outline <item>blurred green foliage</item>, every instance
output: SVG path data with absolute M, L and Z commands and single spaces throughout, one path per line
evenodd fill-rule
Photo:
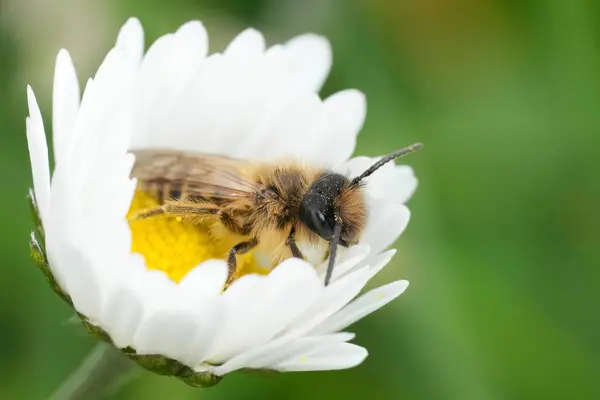
M 598 315 L 600 280 L 600 162 L 600 3 L 587 0 L 322 0 L 178 0 L 64 1 L 2 0 L 0 4 L 0 170 L 5 183 L 0 200 L 0 253 L 0 399 L 43 399 L 69 374 L 94 344 L 77 325 L 70 323 L 71 312 L 49 288 L 28 254 L 28 233 L 32 229 L 25 197 L 31 182 L 24 128 L 26 83 L 34 84 L 50 131 L 50 91 L 54 57 L 59 47 L 72 45 L 80 79 L 90 76 L 127 16 L 140 16 L 149 42 L 189 20 L 201 18 L 209 29 L 213 49 L 220 50 L 238 31 L 250 25 L 264 31 L 270 43 L 310 30 L 328 36 L 334 48 L 334 66 L 322 95 L 352 86 L 365 92 L 369 102 L 367 122 L 358 140 L 358 154 L 377 155 L 418 140 L 426 143 L 424 151 L 407 159 L 420 179 L 420 186 L 411 203 L 412 222 L 398 243 L 399 255 L 374 284 L 379 284 L 404 276 L 412 281 L 405 296 L 351 328 L 371 354 L 363 365 L 348 371 L 273 375 L 234 374 L 212 389 L 194 390 L 175 380 L 142 373 L 115 397 L 121 399 L 177 398 L 302 399 L 362 398 L 377 399 L 600 399 L 600 319 Z

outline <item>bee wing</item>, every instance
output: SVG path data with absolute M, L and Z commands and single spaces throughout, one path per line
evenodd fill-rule
M 217 155 L 161 150 L 136 150 L 131 152 L 137 157 L 131 175 L 143 183 L 152 184 L 168 184 L 173 188 L 180 190 L 185 189 L 186 195 L 208 196 L 226 199 L 231 198 L 247 198 L 254 199 L 261 190 L 261 186 L 251 181 L 246 178 L 254 165 L 249 161 Z

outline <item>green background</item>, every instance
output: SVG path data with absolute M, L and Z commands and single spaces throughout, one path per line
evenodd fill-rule
M 370 357 L 356 369 L 334 372 L 292 373 L 269 376 L 235 373 L 213 389 L 195 390 L 175 380 L 142 372 L 114 398 L 123 399 L 272 399 L 600 399 L 600 327 L 598 290 L 600 286 L 600 163 L 600 2 L 589 0 L 323 0 L 211 0 L 133 0 L 77 1 L 0 0 L 0 171 L 3 181 L 0 203 L 0 399 L 43 399 L 75 368 L 95 342 L 69 320 L 73 313 L 52 293 L 28 255 L 28 234 L 32 228 L 25 196 L 31 181 L 24 125 L 26 114 L 25 84 L 33 84 L 50 131 L 51 87 L 54 57 L 61 46 L 71 50 L 81 81 L 91 75 L 115 38 L 118 27 L 132 14 L 141 18 L 148 42 L 192 19 L 201 19 L 209 29 L 212 50 L 220 50 L 235 34 L 250 25 L 262 30 L 271 44 L 309 30 L 323 34 L 331 40 L 335 63 L 322 95 L 353 86 L 367 93 L 369 117 L 358 141 L 357 154 L 379 155 L 416 141 L 425 142 L 425 150 L 404 160 L 415 168 L 421 185 L 410 203 L 413 220 L 397 244 L 400 253 L 372 285 L 407 277 L 412 283 L 408 291 L 393 303 L 353 326 L 357 342 L 369 349 Z

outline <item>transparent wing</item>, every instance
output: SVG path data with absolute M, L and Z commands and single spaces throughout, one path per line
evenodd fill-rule
M 254 167 L 251 162 L 219 155 L 215 155 L 164 150 L 136 150 L 132 151 L 136 159 L 131 175 L 143 184 L 156 185 L 168 185 L 171 189 L 183 191 L 188 195 L 215 197 L 224 199 L 245 198 L 254 199 L 261 190 L 261 186 L 247 179 Z

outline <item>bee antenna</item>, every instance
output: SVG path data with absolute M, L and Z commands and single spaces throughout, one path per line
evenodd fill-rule
M 325 278 L 325 286 L 329 286 L 328 285 L 330 281 L 335 263 L 335 260 L 338 246 L 340 241 L 342 226 L 342 221 L 340 217 L 336 214 L 333 236 L 331 243 L 330 253 L 329 258 L 328 265 Z
M 416 151 L 423 147 L 423 143 L 416 143 L 409 146 L 395 151 L 380 159 L 361 174 L 352 180 L 352 185 L 357 185 L 364 179 L 371 175 L 377 170 L 390 161 Z

